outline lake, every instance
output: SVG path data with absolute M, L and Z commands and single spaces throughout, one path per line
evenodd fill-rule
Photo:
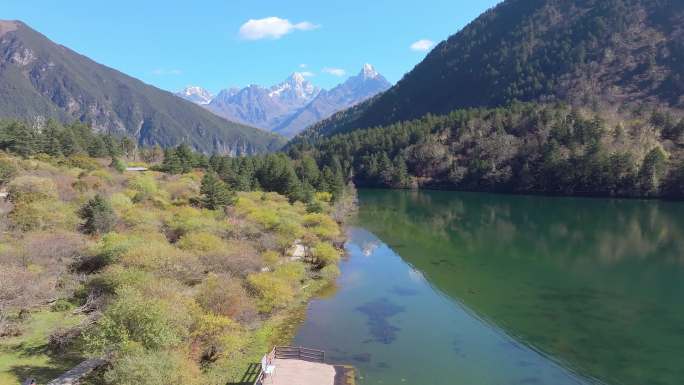
M 354 364 L 360 373 L 360 385 L 379 384 L 448 385 L 569 384 L 684 385 L 684 204 L 676 202 L 516 196 L 470 193 L 363 190 L 359 192 L 360 208 L 346 246 L 349 257 L 343 262 L 336 289 L 310 303 L 306 319 L 293 343 L 325 350 L 329 361 Z

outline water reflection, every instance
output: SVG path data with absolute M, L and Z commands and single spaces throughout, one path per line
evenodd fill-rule
M 329 361 L 355 364 L 361 376 L 359 384 L 451 385 L 455 383 L 485 385 L 518 384 L 579 385 L 587 382 L 544 355 L 518 342 L 499 328 L 483 320 L 457 302 L 435 289 L 431 282 L 427 281 L 419 270 L 409 265 L 388 246 L 363 229 L 352 229 L 347 247 L 350 256 L 342 263 L 338 289 L 333 297 L 314 300 L 308 309 L 305 323 L 298 332 L 294 344 L 324 349 Z M 364 254 L 369 240 L 377 246 L 369 255 Z
M 428 281 L 450 297 L 463 302 L 478 314 L 530 346 L 543 351 L 581 372 L 609 383 L 640 384 L 684 384 L 684 305 L 684 205 L 672 202 L 530 197 L 442 192 L 406 192 L 362 191 L 359 223 L 375 233 L 425 276 Z

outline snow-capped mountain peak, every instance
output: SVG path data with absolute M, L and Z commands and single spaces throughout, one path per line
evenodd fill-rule
M 379 76 L 380 75 L 371 64 L 365 63 L 367 64 L 364 64 L 360 74 L 363 75 L 364 79 L 373 79 Z
M 210 92 L 203 88 L 198 86 L 188 86 L 181 91 L 175 94 L 185 99 L 201 105 L 209 104 L 213 98 L 213 96 Z
M 293 136 L 307 127 L 341 110 L 357 104 L 389 88 L 391 84 L 369 64 L 365 64 L 357 75 L 353 76 L 330 90 L 323 90 L 313 85 L 304 73 L 294 72 L 280 83 L 270 87 L 265 87 L 253 84 L 240 89 L 234 88 L 221 90 L 209 103 L 195 101 L 216 114 L 230 120 L 277 132 L 286 136 Z M 200 94 L 201 87 L 189 87 L 178 94 L 186 98 Z
M 297 72 L 295 72 L 283 82 L 270 88 L 269 97 L 274 98 L 279 98 L 301 100 L 307 101 L 313 99 L 321 90 L 305 79 L 304 75 Z

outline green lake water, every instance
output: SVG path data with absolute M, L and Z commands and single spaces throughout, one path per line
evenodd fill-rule
M 535 197 L 449 192 L 425 192 L 362 190 L 356 224 L 349 230 L 348 257 L 342 264 L 336 291 L 312 302 L 294 344 L 325 349 L 329 361 L 352 364 L 358 368 L 361 385 L 378 384 L 448 385 L 569 384 L 684 385 L 684 204 L 675 202 Z

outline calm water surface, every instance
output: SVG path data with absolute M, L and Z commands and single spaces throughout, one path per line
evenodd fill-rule
M 684 204 L 670 202 L 528 197 L 448 192 L 411 192 L 374 190 L 360 192 L 360 211 L 347 246 L 349 257 L 343 264 L 336 291 L 311 303 L 307 318 L 294 343 L 327 350 L 329 360 L 353 364 L 360 370 L 362 385 L 377 384 L 450 385 L 567 384 L 684 385 Z

